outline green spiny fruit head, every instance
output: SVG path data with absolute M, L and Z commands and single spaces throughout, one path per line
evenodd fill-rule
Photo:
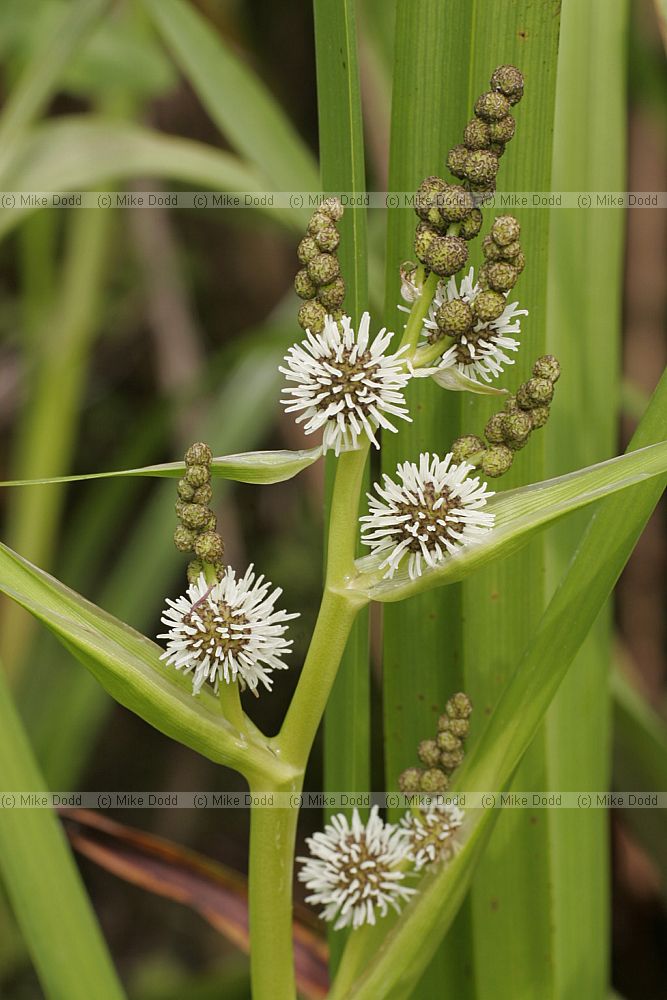
M 532 429 L 540 429 L 547 423 L 550 413 L 550 407 L 547 405 L 533 407 L 533 408 L 526 412 L 530 418 Z
M 314 298 L 317 292 L 317 287 L 310 277 L 305 267 L 297 272 L 294 281 L 294 289 L 297 295 L 302 299 L 306 300 Z
M 492 322 L 501 316 L 506 307 L 506 301 L 505 296 L 501 293 L 491 289 L 487 289 L 478 293 L 472 304 L 472 309 L 476 317 L 481 321 L 487 323 Z
M 525 268 L 526 264 L 526 260 L 525 255 L 521 250 L 516 256 L 512 258 L 512 266 L 516 269 L 519 274 L 521 274 Z
M 209 520 L 210 512 L 207 507 L 197 504 L 184 504 L 180 516 L 184 526 L 199 532 L 207 527 Z
M 423 263 L 425 263 L 429 248 L 439 235 L 435 229 L 427 223 L 421 221 L 416 228 L 414 242 L 414 249 L 416 257 Z
M 465 219 L 460 223 L 459 232 L 460 237 L 467 241 L 474 239 L 479 233 L 481 229 L 483 221 L 483 215 L 480 209 L 475 207 Z
M 432 740 L 423 740 L 419 743 L 418 750 L 418 755 L 421 761 L 428 767 L 434 767 L 438 764 L 440 756 L 440 751 L 436 741 Z
M 465 128 L 463 138 L 465 146 L 470 150 L 486 149 L 489 145 L 490 139 L 489 124 L 478 117 L 474 117 L 468 123 Z
M 447 729 L 439 731 L 436 740 L 437 744 L 441 751 L 452 752 L 461 749 L 462 744 L 460 739 L 454 734 L 449 727 Z
M 522 252 L 520 241 L 513 241 L 512 243 L 499 247 L 502 259 L 503 259 L 509 262 L 514 266 L 514 259 Z
M 319 207 L 319 211 L 325 214 L 334 222 L 340 221 L 344 213 L 344 209 L 340 201 L 337 197 L 330 197 L 323 200 Z
M 447 277 L 455 274 L 466 264 L 468 257 L 468 248 L 466 242 L 459 237 L 454 235 L 437 236 L 431 243 L 426 254 L 425 262 L 438 276 Z
M 449 719 L 449 730 L 461 740 L 465 740 L 469 733 L 470 724 L 468 719 L 458 718 Z
M 483 454 L 481 467 L 484 474 L 492 478 L 496 478 L 505 474 L 510 468 L 512 464 L 514 455 L 512 450 L 505 444 L 495 444 Z
M 190 529 L 180 525 L 175 529 L 173 538 L 175 547 L 178 551 L 185 552 L 193 551 L 196 538 L 198 537 L 196 533 Z
M 459 338 L 470 330 L 473 324 L 474 318 L 472 310 L 468 304 L 462 299 L 453 299 L 442 304 L 436 312 L 435 319 L 439 329 L 445 334 L 455 338 Z
M 416 213 L 421 220 L 435 226 L 443 225 L 439 210 L 440 198 L 447 187 L 445 180 L 435 175 L 431 175 L 423 180 L 417 190 L 414 204 Z
M 224 546 L 221 536 L 215 532 L 206 532 L 199 535 L 195 542 L 194 550 L 196 555 L 202 562 L 215 564 L 222 561 L 224 554 Z
M 490 417 L 486 424 L 484 433 L 488 441 L 493 444 L 500 444 L 504 442 L 506 437 L 506 422 L 507 414 L 503 412 L 499 412 Z
M 493 153 L 488 150 L 474 150 L 469 153 L 466 163 L 466 178 L 473 184 L 485 187 L 495 180 L 498 171 L 499 163 L 498 157 Z
M 197 487 L 194 492 L 192 498 L 192 502 L 198 504 L 207 505 L 212 501 L 213 491 L 210 482 L 209 482 Z
M 321 229 L 331 226 L 331 220 L 328 214 L 324 213 L 318 208 L 312 216 L 308 224 L 307 230 L 309 234 L 316 238 Z
M 513 215 L 502 215 L 495 218 L 492 225 L 491 234 L 496 243 L 501 246 L 505 246 L 519 240 L 521 229 L 520 223 Z
M 464 144 L 459 144 L 450 149 L 447 159 L 447 167 L 453 175 L 461 179 L 466 178 L 466 165 L 469 153 L 468 149 Z
M 453 751 L 449 752 L 445 751 L 440 754 L 440 764 L 446 771 L 451 772 L 455 770 L 463 761 L 464 757 L 464 753 L 463 749 Z
M 512 442 L 524 442 L 527 438 L 533 428 L 530 416 L 527 412 L 519 409 L 515 413 L 504 414 L 504 418 L 506 441 L 510 446 Z
M 560 364 L 556 357 L 552 355 L 544 355 L 536 360 L 532 369 L 532 373 L 535 377 L 547 379 L 553 383 L 557 382 L 560 376 L 561 372 Z
M 468 461 L 473 456 L 486 449 L 486 444 L 480 437 L 473 435 L 465 435 L 455 440 L 450 449 L 452 454 L 454 463 L 459 464 L 464 461 Z
M 299 309 L 297 318 L 299 324 L 304 330 L 308 330 L 315 334 L 320 333 L 324 329 L 327 312 L 325 308 L 316 300 L 311 300 L 304 303 Z
M 209 465 L 212 460 L 212 453 L 209 447 L 204 442 L 197 442 L 192 445 L 188 449 L 185 455 L 185 466 L 200 465 Z M 189 478 L 188 482 L 193 482 Z
M 439 210 L 442 220 L 446 223 L 462 222 L 474 210 L 474 202 L 472 194 L 460 185 L 448 185 L 438 199 Z
M 423 772 L 420 768 L 408 768 L 399 775 L 398 782 L 398 786 L 400 791 L 406 794 L 417 792 L 421 790 L 421 780 Z
M 340 271 L 339 263 L 337 258 L 331 254 L 325 253 L 320 253 L 310 261 L 308 265 L 308 273 L 312 281 L 318 286 L 330 283 L 339 275 Z
M 187 579 L 190 584 L 196 584 L 198 581 L 200 576 L 203 572 L 203 566 L 200 560 L 193 560 L 188 564 L 187 571 Z
M 447 715 L 451 719 L 467 719 L 471 716 L 473 708 L 472 703 L 468 695 L 463 692 L 456 692 L 447 702 L 445 707 Z
M 500 261 L 491 263 L 487 266 L 486 275 L 490 288 L 499 292 L 505 292 L 511 290 L 519 276 L 517 270 L 509 263 Z
M 503 248 L 497 244 L 491 235 L 486 235 L 483 240 L 482 245 L 482 251 L 484 256 L 487 261 L 492 262 L 498 261 L 503 259 Z
M 493 90 L 498 91 L 508 98 L 512 105 L 518 103 L 523 95 L 524 85 L 524 79 L 522 74 L 514 65 L 503 65 L 496 68 L 493 73 L 490 81 L 490 85 Z
M 185 480 L 195 489 L 208 483 L 211 477 L 210 468 L 209 464 L 194 464 L 186 466 L 185 476 Z
M 504 406 L 504 410 L 508 413 L 516 412 L 520 408 L 517 399 L 517 395 L 510 395 L 505 399 Z
M 422 773 L 421 778 L 420 790 L 424 792 L 433 794 L 438 793 L 445 792 L 449 785 L 449 780 L 446 774 L 438 768 L 432 768 Z
M 553 382 L 545 378 L 533 377 L 524 384 L 527 396 L 531 401 L 534 406 L 548 405 L 553 398 L 554 390 L 554 386 Z
M 315 239 L 311 236 L 306 236 L 299 242 L 297 249 L 297 257 L 300 263 L 305 266 L 316 256 L 321 252 Z
M 321 227 L 314 237 L 317 244 L 320 250 L 332 253 L 336 251 L 340 242 L 340 235 L 337 229 L 333 224 Z
M 180 499 L 187 502 L 191 502 L 193 499 L 195 488 L 184 479 L 178 481 L 177 492 Z
M 342 277 L 338 277 L 332 282 L 328 284 L 320 286 L 317 292 L 317 297 L 319 301 L 326 309 L 330 313 L 335 310 L 340 308 L 344 302 L 346 290 L 345 282 Z
M 490 140 L 504 145 L 512 139 L 515 133 L 516 127 L 516 122 L 512 115 L 510 114 L 499 120 L 492 122 L 488 125 Z
M 492 90 L 481 95 L 477 100 L 475 104 L 475 114 L 481 118 L 488 122 L 494 122 L 506 118 L 510 111 L 510 103 L 507 97 L 500 91 Z

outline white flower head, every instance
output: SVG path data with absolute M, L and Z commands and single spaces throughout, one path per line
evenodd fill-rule
M 323 451 L 334 448 L 335 454 L 359 447 L 359 438 L 365 435 L 379 448 L 375 433 L 379 427 L 392 431 L 397 431 L 390 418 L 395 417 L 410 420 L 402 391 L 409 380 L 410 374 L 400 352 L 393 354 L 385 353 L 394 335 L 382 329 L 371 343 L 369 335 L 370 316 L 366 311 L 362 317 L 357 334 L 353 329 L 350 318 L 345 315 L 339 322 L 327 315 L 323 332 L 317 335 L 306 330 L 306 339 L 290 349 L 280 370 L 296 386 L 285 388 L 286 397 L 282 401 L 287 412 L 299 412 L 296 421 L 303 424 L 307 434 L 323 428 Z
M 463 822 L 463 812 L 455 805 L 444 804 L 433 806 L 426 810 L 421 810 L 419 815 L 409 812 L 401 819 L 401 825 L 408 835 L 408 854 L 417 871 L 427 867 L 432 867 L 443 861 L 449 860 L 460 847 L 456 834 Z
M 306 901 L 323 907 L 320 916 L 327 921 L 335 921 L 334 930 L 350 925 L 355 929 L 365 923 L 376 924 L 376 912 L 384 918 L 390 905 L 399 913 L 401 903 L 409 898 L 415 890 L 403 884 L 408 872 L 401 869 L 407 859 L 408 832 L 399 826 L 383 822 L 375 805 L 366 824 L 362 822 L 356 808 L 350 823 L 344 814 L 335 815 L 324 830 L 307 839 L 310 856 L 297 858 L 302 867 L 297 876 L 311 892 Z
M 404 557 L 408 556 L 408 570 L 411 580 L 421 575 L 423 566 L 432 567 L 463 546 L 477 542 L 494 524 L 494 515 L 481 509 L 493 494 L 476 478 L 468 478 L 474 467 L 467 463 L 452 464 L 452 454 L 447 454 L 444 459 L 423 452 L 418 465 L 408 461 L 397 466 L 398 483 L 385 474 L 382 485 L 375 483 L 376 496 L 368 494 L 369 514 L 361 518 L 364 544 L 369 545 L 375 554 L 387 554 L 380 567 L 388 567 L 384 577 L 392 577 Z
M 468 378 L 490 382 L 503 372 L 505 366 L 515 364 L 511 354 L 519 350 L 520 344 L 514 335 L 520 336 L 521 330 L 520 317 L 528 315 L 528 310 L 520 309 L 517 301 L 507 305 L 499 317 L 490 322 L 477 321 L 471 332 L 463 336 L 444 353 L 437 367 L 431 370 L 436 380 L 449 370 L 456 369 Z M 424 321 L 424 336 L 438 332 L 435 315 L 442 304 L 459 298 L 471 305 L 482 290 L 474 277 L 474 269 L 470 268 L 469 273 L 462 278 L 459 286 L 454 276 L 439 283 L 427 316 Z
M 157 637 L 168 640 L 166 649 L 161 658 L 185 673 L 193 672 L 193 694 L 198 694 L 207 680 L 217 692 L 220 681 L 229 684 L 236 682 L 255 691 L 260 681 L 270 691 L 273 670 L 288 669 L 282 659 L 290 650 L 293 641 L 283 638 L 287 629 L 285 622 L 299 616 L 275 609 L 275 603 L 283 591 L 264 581 L 263 575 L 256 578 L 251 564 L 243 577 L 236 580 L 235 571 L 227 567 L 221 580 L 210 586 L 202 573 L 196 583 L 188 587 L 187 594 L 174 601 L 167 599 L 167 608 L 160 619 L 169 630 Z

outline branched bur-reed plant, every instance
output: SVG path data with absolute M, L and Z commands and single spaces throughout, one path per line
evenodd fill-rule
M 550 522 L 601 497 L 666 471 L 666 445 L 660 443 L 559 479 L 505 492 L 490 489 L 547 422 L 560 370 L 555 356 L 537 357 L 527 382 L 511 385 L 511 368 L 516 351 L 531 349 L 520 341 L 526 312 L 513 292 L 526 266 L 519 224 L 510 214 L 486 219 L 486 205 L 515 129 L 514 111 L 524 92 L 518 69 L 502 65 L 475 104 L 475 115 L 446 161 L 455 181 L 427 176 L 416 193 L 415 261 L 401 266 L 405 327 L 395 332 L 377 328 L 367 311 L 355 326 L 345 311 L 346 290 L 337 255 L 342 205 L 336 198 L 323 199 L 297 249 L 300 267 L 295 280 L 303 338 L 290 349 L 283 363 L 285 409 L 317 443 L 310 451 L 253 453 L 215 458 L 203 442 L 190 447 L 183 463 L 115 474 L 179 475 L 175 545 L 190 556 L 186 594 L 166 603 L 161 649 L 2 546 L 0 557 L 1 588 L 48 625 L 117 700 L 172 737 L 242 774 L 258 795 L 251 814 L 249 885 L 252 980 L 255 1000 L 287 1000 L 295 995 L 292 949 L 292 886 L 296 875 L 324 920 L 351 930 L 331 997 L 390 995 L 394 985 L 411 987 L 457 909 L 495 818 L 487 811 L 461 809 L 448 790 L 498 791 L 507 786 L 569 662 L 566 655 L 557 670 L 545 654 L 516 672 L 504 701 L 474 746 L 467 742 L 472 705 L 465 693 L 451 694 L 434 733 L 424 733 L 411 766 L 398 779 L 406 813 L 395 823 L 386 822 L 375 805 L 368 816 L 339 814 L 307 842 L 309 856 L 294 859 L 300 793 L 310 753 L 356 616 L 371 601 L 396 601 L 457 580 L 510 552 Z M 240 692 L 266 697 L 291 659 L 290 621 L 296 614 L 282 608 L 281 592 L 252 567 L 230 567 L 211 506 L 213 476 L 266 484 L 289 478 L 329 452 L 336 465 L 327 532 L 326 577 L 317 621 L 293 697 L 277 737 L 267 737 L 245 713 Z M 437 454 L 408 455 L 363 498 L 362 485 L 370 450 L 403 421 L 420 420 L 406 404 L 405 387 L 413 379 L 430 379 L 433 392 L 460 391 L 492 395 L 499 406 L 486 424 L 453 441 L 442 427 L 442 447 Z M 468 266 L 469 242 L 480 238 L 485 260 L 477 276 Z M 371 551 L 357 560 L 359 540 Z M 512 391 L 498 384 L 506 374 Z M 413 961 L 417 945 L 424 961 Z

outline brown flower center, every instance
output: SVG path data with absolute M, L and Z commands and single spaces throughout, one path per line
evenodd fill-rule
M 458 501 L 447 487 L 437 494 L 432 483 L 427 483 L 422 490 L 424 501 L 416 504 L 404 503 L 397 504 L 397 509 L 401 515 L 410 514 L 410 519 L 403 522 L 400 526 L 401 539 L 408 539 L 408 551 L 421 552 L 420 536 L 429 549 L 434 548 L 437 540 L 446 537 L 452 537 L 451 531 L 460 532 L 463 528 L 463 523 L 456 520 L 448 520 L 445 524 L 441 523 L 452 509 L 456 509 Z M 435 505 L 442 497 L 442 502 L 436 507 Z
M 192 637 L 194 643 L 202 639 L 200 649 L 203 654 L 216 655 L 216 650 L 221 648 L 223 658 L 229 653 L 236 654 L 247 645 L 248 639 L 236 628 L 231 626 L 248 625 L 248 619 L 244 615 L 232 613 L 230 606 L 223 601 L 213 606 L 207 601 L 195 608 L 183 618 L 184 624 L 197 629 L 197 634 Z

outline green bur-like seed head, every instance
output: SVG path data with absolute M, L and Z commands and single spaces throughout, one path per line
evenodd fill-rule
M 473 208 L 469 215 L 460 223 L 459 236 L 467 241 L 474 239 L 479 233 L 481 229 L 483 221 L 483 214 L 479 208 Z
M 521 245 L 519 241 L 515 241 L 499 248 L 501 252 L 501 258 L 514 265 L 515 260 L 521 252 Z
M 492 478 L 500 477 L 509 470 L 512 464 L 514 455 L 512 450 L 506 444 L 495 444 L 484 453 L 482 461 L 482 469 L 485 474 Z
M 542 428 L 547 423 L 550 413 L 550 407 L 547 405 L 533 407 L 533 408 L 526 412 L 530 418 L 532 427 L 533 430 Z
M 546 379 L 553 383 L 559 380 L 561 371 L 560 364 L 556 357 L 552 355 L 546 355 L 537 359 L 533 366 L 532 372 L 535 377 Z
M 511 215 L 503 215 L 497 217 L 492 224 L 491 235 L 495 242 L 500 246 L 506 246 L 520 239 L 521 228 L 517 219 Z
M 194 531 L 181 525 L 175 529 L 173 538 L 176 549 L 182 552 L 193 551 L 195 542 L 197 535 Z
M 320 205 L 319 211 L 327 215 L 331 220 L 335 222 L 341 219 L 344 213 L 344 209 L 339 199 L 335 197 L 329 197 L 331 198 L 324 199 Z
M 468 719 L 472 713 L 473 708 L 472 703 L 468 695 L 463 692 L 458 692 L 451 697 L 447 702 L 445 707 L 447 715 L 451 719 Z
M 317 297 L 320 303 L 330 312 L 340 308 L 344 302 L 346 289 L 344 280 L 340 276 L 332 282 L 328 284 L 320 286 L 317 293 Z
M 423 180 L 417 190 L 415 198 L 415 210 L 420 219 L 434 226 L 441 226 L 443 221 L 439 209 L 440 200 L 448 185 L 443 179 L 435 175 L 431 175 Z
M 458 737 L 461 740 L 465 740 L 468 735 L 470 726 L 469 720 L 466 718 L 451 718 L 448 727 L 451 733 Z
M 197 531 L 205 530 L 208 526 L 211 513 L 205 505 L 187 503 L 180 506 L 180 512 L 177 510 L 184 526 Z
M 201 465 L 209 465 L 212 460 L 212 453 L 209 447 L 204 442 L 197 442 L 190 446 L 187 451 L 184 459 L 186 466 Z
M 437 274 L 442 277 L 450 276 L 458 272 L 465 264 L 468 258 L 468 249 L 465 241 L 454 235 L 436 236 L 429 245 L 425 258 L 425 263 Z
M 486 445 L 481 438 L 474 435 L 466 435 L 455 440 L 452 445 L 451 450 L 453 457 L 454 463 L 458 464 L 467 460 L 481 451 L 485 451 Z
M 482 251 L 486 261 L 493 262 L 503 260 L 503 248 L 497 244 L 491 235 L 486 235 L 483 240 L 482 247 Z
M 327 310 L 316 300 L 311 300 L 306 302 L 300 307 L 297 318 L 300 326 L 305 330 L 309 330 L 314 334 L 320 333 L 324 328 Z
M 419 744 L 418 751 L 418 755 L 421 761 L 428 767 L 435 767 L 439 763 L 440 755 L 440 750 L 435 740 L 422 740 Z
M 488 441 L 494 444 L 504 442 L 506 437 L 506 420 L 507 414 L 501 412 L 495 414 L 489 418 L 485 427 L 485 435 Z
M 315 257 L 321 252 L 317 243 L 312 236 L 307 236 L 299 242 L 297 249 L 297 257 L 300 263 L 305 266 Z
M 193 503 L 206 505 L 211 502 L 213 493 L 212 487 L 210 483 L 205 483 L 195 489 L 192 498 Z
M 461 179 L 466 178 L 466 165 L 469 153 L 467 146 L 460 144 L 450 149 L 447 159 L 447 164 L 448 168 L 453 175 Z
M 222 539 L 218 533 L 214 532 L 204 532 L 197 537 L 194 548 L 196 555 L 202 562 L 216 564 L 222 561 L 224 554 L 224 547 Z
M 308 263 L 308 274 L 312 281 L 318 286 L 331 283 L 339 274 L 340 270 L 339 263 L 336 257 L 327 253 L 320 253 Z
M 449 784 L 448 776 L 441 770 L 437 768 L 433 768 L 424 772 L 421 776 L 421 791 L 433 794 L 446 791 Z
M 446 335 L 457 338 L 468 332 L 472 326 L 474 318 L 472 310 L 468 304 L 461 299 L 454 299 L 445 303 L 436 311 L 435 320 L 439 329 Z
M 308 224 L 307 231 L 311 235 L 317 240 L 317 235 L 323 228 L 327 228 L 331 226 L 331 218 L 326 214 L 318 209 L 312 216 Z
M 485 149 L 489 147 L 490 139 L 489 124 L 477 116 L 469 121 L 465 129 L 463 138 L 465 146 L 471 150 Z
M 195 489 L 206 484 L 210 481 L 210 467 L 208 463 L 206 464 L 193 464 L 186 467 L 185 476 L 185 481 Z
M 446 224 L 463 221 L 473 210 L 474 206 L 473 195 L 460 185 L 446 185 L 444 192 L 439 196 L 438 203 L 441 218 Z
M 491 289 L 500 292 L 509 291 L 514 285 L 518 278 L 518 272 L 511 264 L 502 261 L 498 261 L 489 264 L 486 268 L 486 278 Z
M 495 179 L 498 171 L 499 163 L 498 157 L 493 153 L 488 150 L 475 150 L 470 152 L 466 161 L 466 178 L 474 185 L 486 186 L 491 184 Z
M 305 300 L 314 298 L 317 292 L 317 287 L 310 277 L 305 267 L 297 272 L 294 281 L 294 290 L 299 297 Z
M 399 775 L 398 782 L 398 786 L 400 791 L 406 794 L 420 791 L 421 787 L 422 770 L 418 768 L 408 768 Z
M 531 404 L 530 408 L 536 406 L 547 405 L 551 402 L 554 392 L 554 385 L 550 380 L 541 378 L 533 377 L 526 382 L 522 387 L 525 391 L 525 397 L 530 400 Z
M 187 502 L 191 502 L 194 498 L 195 488 L 184 479 L 178 481 L 177 492 L 180 499 Z
M 504 421 L 506 440 L 508 443 L 515 442 L 523 442 L 528 436 L 532 429 L 532 424 L 531 419 L 527 412 L 518 409 L 515 413 L 504 414 Z
M 464 756 L 464 751 L 461 749 L 450 752 L 443 752 L 440 756 L 440 764 L 446 771 L 451 772 L 455 770 L 463 762 Z
M 520 71 L 513 65 L 503 65 L 496 68 L 491 77 L 490 84 L 492 89 L 498 91 L 507 97 L 511 104 L 516 104 L 521 98 L 523 94 L 524 84 L 524 78 Z
M 333 253 L 337 248 L 340 242 L 340 234 L 334 225 L 330 223 L 329 225 L 321 227 L 315 236 L 316 243 L 321 250 L 326 252 Z
M 425 263 L 428 252 L 432 244 L 439 235 L 435 229 L 427 223 L 421 221 L 416 228 L 414 242 L 414 249 L 416 257 L 423 263 Z
M 475 104 L 475 114 L 481 118 L 488 122 L 494 122 L 504 118 L 510 113 L 510 103 L 506 96 L 498 91 L 492 90 L 481 95 L 477 100 Z
M 505 144 L 513 138 L 516 128 L 516 122 L 510 113 L 500 120 L 489 123 L 488 127 L 490 140 L 495 143 Z
M 506 307 L 506 300 L 503 294 L 492 289 L 488 289 L 479 293 L 475 299 L 472 306 L 473 311 L 481 322 L 491 322 L 499 317 Z
M 437 744 L 441 751 L 449 752 L 453 752 L 461 749 L 462 745 L 461 741 L 451 730 L 448 725 L 447 729 L 441 730 L 438 733 L 436 740 Z

